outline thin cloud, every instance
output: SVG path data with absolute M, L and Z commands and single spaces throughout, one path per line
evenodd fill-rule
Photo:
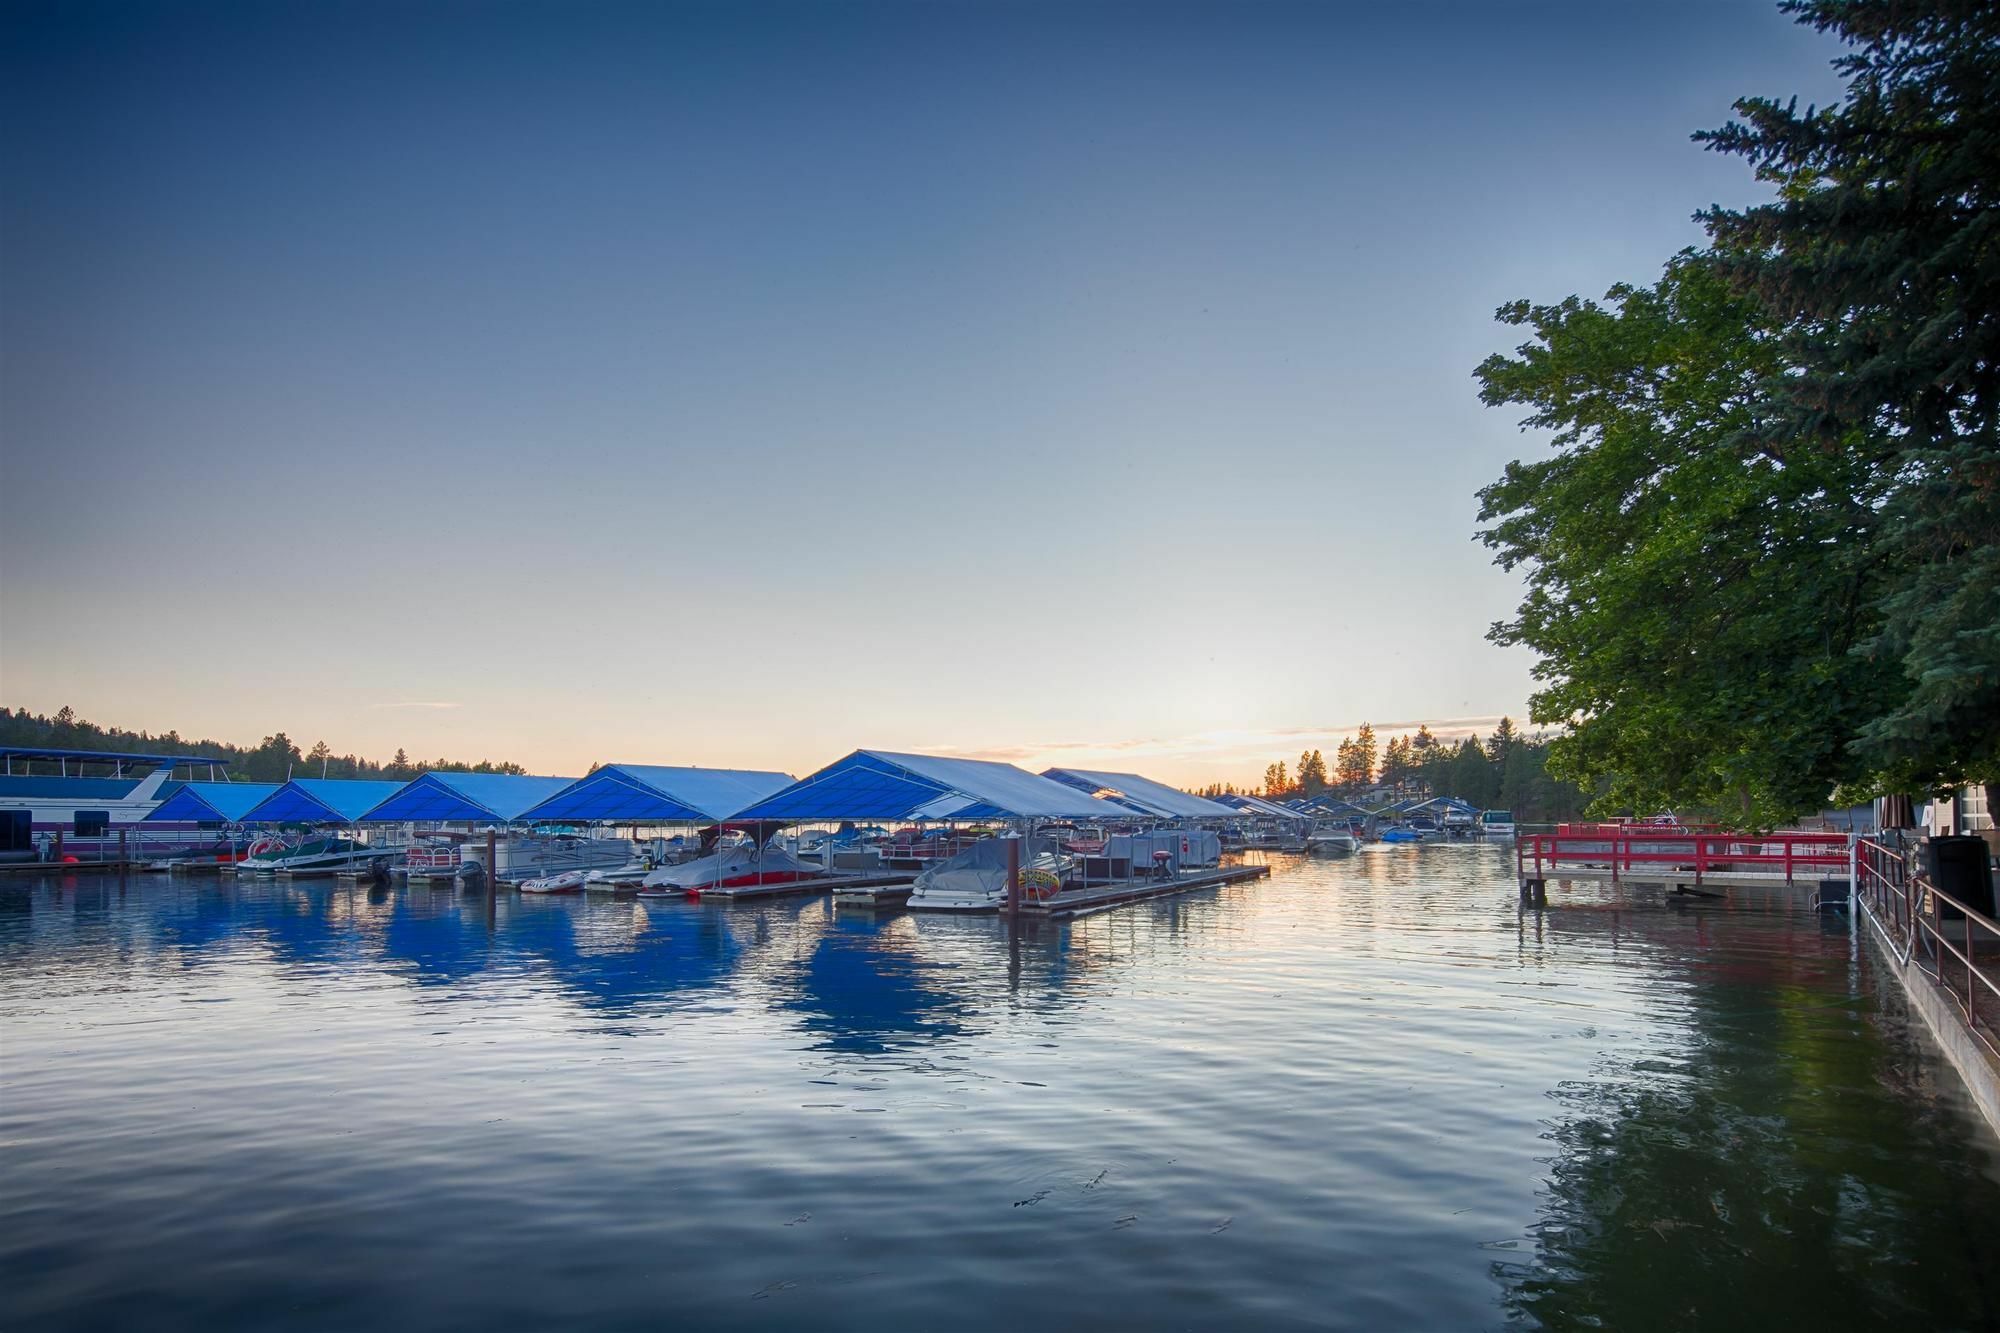
M 408 701 L 385 702 L 368 705 L 369 710 L 400 709 L 448 710 L 460 708 L 462 704 L 458 701 L 412 700 Z

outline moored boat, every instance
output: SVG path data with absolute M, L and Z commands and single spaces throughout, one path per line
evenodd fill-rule
M 298 876 L 329 875 L 343 871 L 366 869 L 385 864 L 402 854 L 400 848 L 374 847 L 352 838 L 334 835 L 312 838 L 296 844 L 284 844 L 238 863 L 239 873 Z
M 523 881 L 518 887 L 522 893 L 547 894 L 572 893 L 581 892 L 589 872 L 581 869 L 574 869 Z
M 698 896 L 705 891 L 791 883 L 823 877 L 824 870 L 806 864 L 774 845 L 740 844 L 682 864 L 662 867 L 647 875 L 637 892 L 642 897 Z
M 928 867 L 918 875 L 906 905 L 913 910 L 973 912 L 996 911 L 1005 906 L 1008 883 L 1008 845 L 1011 841 L 1019 846 L 1021 884 L 1024 901 L 1043 901 L 1057 893 L 1076 862 L 1062 852 L 1055 839 L 1040 836 L 1018 839 L 999 837 L 986 839 L 944 861 Z
M 1346 824 L 1316 824 L 1306 836 L 1306 851 L 1317 854 L 1344 855 L 1359 851 L 1360 841 Z

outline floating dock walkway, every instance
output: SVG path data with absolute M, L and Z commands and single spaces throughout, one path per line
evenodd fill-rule
M 1268 864 L 1241 864 L 1169 878 L 1123 880 L 1061 891 L 1046 902 L 1022 904 L 1021 915 L 1056 919 L 1080 916 L 1126 904 L 1267 877 L 1272 872 Z
M 1643 825 L 1568 826 L 1562 833 L 1523 836 L 1516 844 L 1517 873 L 1523 902 L 1545 902 L 1549 882 L 1601 882 L 1658 885 L 1678 891 L 1698 891 L 1736 887 L 1798 887 L 1819 890 L 1829 881 L 1840 882 L 1843 894 L 1853 879 L 1853 847 L 1847 834 L 1789 832 L 1765 834 L 1722 833 Z

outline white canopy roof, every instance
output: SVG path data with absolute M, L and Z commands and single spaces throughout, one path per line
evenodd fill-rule
M 1140 813 L 1166 818 L 1229 818 L 1237 813 L 1233 808 L 1190 794 L 1136 774 L 1058 767 L 1045 770 L 1043 776 L 1083 789 L 1087 788 L 1100 798 L 1131 807 Z

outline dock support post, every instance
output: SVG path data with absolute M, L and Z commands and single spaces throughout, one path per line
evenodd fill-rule
M 499 883 L 497 875 L 497 834 L 490 827 L 487 834 L 487 859 L 486 864 L 487 892 L 487 915 L 489 926 L 493 923 L 496 914 Z
M 1018 916 L 1021 904 L 1020 845 L 1020 838 L 1008 838 L 1007 843 L 1007 908 L 1010 916 Z
M 55 831 L 54 836 L 52 861 L 58 864 L 62 863 L 64 858 L 64 832 L 59 826 Z
M 121 826 L 119 830 L 119 860 L 121 865 L 129 862 L 127 840 L 128 830 Z
M 1522 881 L 1520 893 L 1523 904 L 1539 907 L 1547 907 L 1546 883 L 1545 879 L 1535 878 L 1527 878 Z

